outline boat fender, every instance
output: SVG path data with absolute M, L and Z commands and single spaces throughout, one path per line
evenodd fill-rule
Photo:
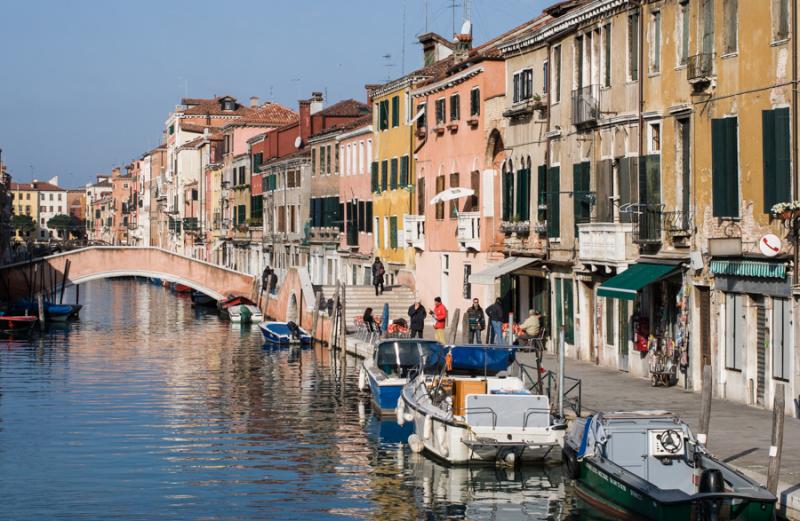
M 363 367 L 359 369 L 358 380 L 358 387 L 359 391 L 363 391 L 362 392 L 366 390 L 366 376 L 364 368 Z
M 404 417 L 404 418 L 406 422 L 410 422 L 414 420 L 413 414 L 409 412 L 405 412 Z
M 448 454 L 449 449 L 448 445 L 447 432 L 447 426 L 443 423 L 438 423 L 435 428 L 436 440 L 444 456 Z
M 422 442 L 416 434 L 411 434 L 408 439 L 408 443 L 410 448 L 414 453 L 419 453 L 423 451 L 424 446 Z
M 432 418 L 426 415 L 424 418 L 423 427 L 423 440 L 427 440 L 431 439 L 432 433 Z
M 566 471 L 567 477 L 574 480 L 578 479 L 580 475 L 580 467 L 575 450 L 568 446 L 565 446 L 562 450 L 562 458 Z
M 398 401 L 396 408 L 396 421 L 398 425 L 403 426 L 406 420 L 405 419 L 404 410 L 405 412 L 405 402 L 401 397 Z

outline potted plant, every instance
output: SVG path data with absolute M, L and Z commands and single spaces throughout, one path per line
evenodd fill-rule
M 800 217 L 800 201 L 790 201 L 788 202 L 784 202 L 778 203 L 772 206 L 771 213 L 773 217 L 788 220 L 794 217 Z

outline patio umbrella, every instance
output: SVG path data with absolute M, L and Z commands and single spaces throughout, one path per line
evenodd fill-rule
M 389 321 L 389 307 L 388 303 L 384 303 L 380 328 L 382 333 L 386 333 L 388 329 Z
M 437 194 L 431 199 L 430 204 L 432 205 L 474 195 L 474 190 L 462 187 L 452 187 Z

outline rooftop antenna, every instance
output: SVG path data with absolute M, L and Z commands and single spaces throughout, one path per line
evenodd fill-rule
M 456 34 L 455 30 L 456 22 L 456 8 L 461 5 L 454 0 L 453 0 L 449 6 L 447 7 L 450 7 L 452 12 L 452 34 L 454 38 Z
M 470 21 L 471 19 L 471 12 L 470 0 L 462 0 L 464 1 L 463 10 L 464 21 Z
M 299 99 L 299 82 L 301 81 L 300 78 L 294 78 L 290 79 L 290 81 L 295 84 L 296 94 L 296 99 Z
M 404 0 L 403 3 L 402 30 L 401 28 L 402 35 L 402 39 L 401 54 L 401 76 L 405 75 L 405 49 L 406 43 L 405 39 L 406 23 L 406 0 Z
M 387 80 L 388 82 L 391 78 L 391 74 L 390 69 L 396 65 L 392 63 L 390 63 L 391 56 L 390 52 L 386 54 L 381 57 L 386 61 L 385 66 L 387 70 Z
M 429 0 L 424 0 L 425 14 L 425 33 L 429 32 Z

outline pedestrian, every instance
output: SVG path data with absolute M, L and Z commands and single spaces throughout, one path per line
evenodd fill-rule
M 489 320 L 488 343 L 493 344 L 501 343 L 503 338 L 502 327 L 504 315 L 504 311 L 502 307 L 502 300 L 498 297 L 493 304 L 486 308 L 486 314 Z
M 378 329 L 378 325 L 373 315 L 373 311 L 371 307 L 367 307 L 364 312 L 362 317 L 365 325 L 370 333 L 376 332 Z
M 383 294 L 384 288 L 384 280 L 385 270 L 384 266 L 379 257 L 376 257 L 372 265 L 372 283 L 375 288 L 375 292 L 376 296 Z
M 530 309 L 528 318 L 521 324 L 522 334 L 519 336 L 519 340 L 526 341 L 534 338 L 538 338 L 541 332 L 541 315 L 536 309 Z
M 434 308 L 430 313 L 435 319 L 434 328 L 435 338 L 440 344 L 446 344 L 444 328 L 445 329 L 448 312 L 446 308 L 442 302 L 441 298 L 437 296 L 434 300 L 435 303 Z
M 423 338 L 424 323 L 426 316 L 426 310 L 419 300 L 417 300 L 410 306 L 408 310 L 410 330 L 411 334 L 410 335 L 411 338 Z
M 479 303 L 479 299 L 474 298 L 471 307 L 469 307 L 466 313 L 469 334 L 468 343 L 473 344 L 481 344 L 481 333 L 486 327 L 484 312 Z

